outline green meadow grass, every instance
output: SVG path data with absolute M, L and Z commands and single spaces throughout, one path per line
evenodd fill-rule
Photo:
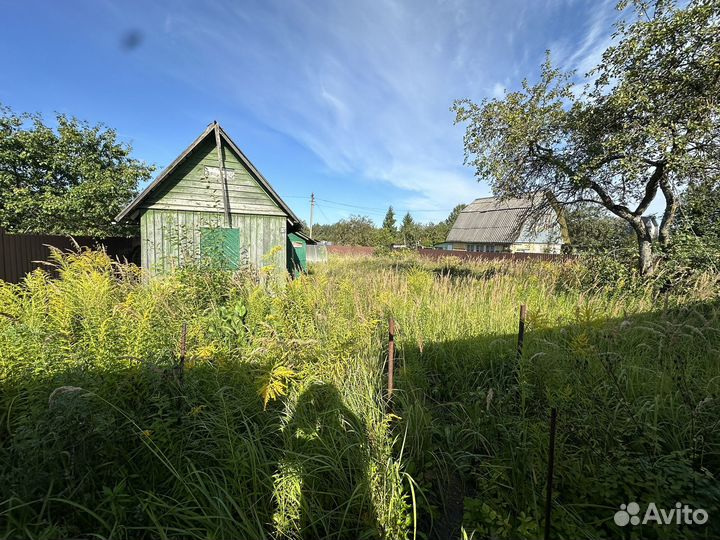
M 147 279 L 135 267 L 113 264 L 103 253 L 56 254 L 57 280 L 37 271 L 19 285 L 0 284 L 0 535 L 10 538 L 96 537 L 107 538 L 537 538 L 543 535 L 549 409 L 559 410 L 552 538 L 712 538 L 720 531 L 719 503 L 720 323 L 716 282 L 711 275 L 691 291 L 663 295 L 637 279 L 605 284 L 593 267 L 580 263 L 462 263 L 452 258 L 436 263 L 405 256 L 336 259 L 291 282 L 202 268 L 187 268 L 165 277 Z M 625 532 L 611 521 L 620 504 L 633 501 L 672 508 L 677 500 L 710 511 L 705 527 L 641 527 Z M 388 319 L 397 323 L 396 393 L 391 404 L 385 398 Z M 529 320 L 522 358 L 515 356 L 519 304 L 528 304 Z M 178 365 L 183 323 L 187 327 L 185 367 Z

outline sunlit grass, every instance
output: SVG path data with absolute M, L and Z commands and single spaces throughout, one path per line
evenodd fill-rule
M 133 267 L 114 264 L 103 253 L 57 254 L 58 280 L 38 271 L 19 285 L 0 285 L 0 535 L 45 538 L 94 534 L 106 538 L 355 538 L 460 537 L 461 526 L 472 537 L 537 538 L 542 529 L 549 408 L 559 408 L 559 425 L 554 534 L 569 538 L 618 536 L 611 517 L 619 504 L 631 500 L 692 501 L 705 506 L 718 503 L 718 420 L 720 388 L 720 322 L 713 279 L 704 280 L 701 291 L 661 298 L 652 286 L 640 282 L 607 284 L 582 263 L 464 263 L 451 259 L 434 263 L 407 256 L 335 259 L 294 281 L 257 283 L 251 275 L 233 275 L 208 268 L 185 268 L 171 275 L 147 280 Z M 397 321 L 397 390 L 393 404 L 384 399 L 388 318 Z M 518 308 L 523 302 L 530 310 L 523 358 L 516 359 Z M 184 373 L 178 367 L 183 322 L 187 327 L 187 355 Z

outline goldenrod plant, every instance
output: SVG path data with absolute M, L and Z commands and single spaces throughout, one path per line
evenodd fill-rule
M 686 500 L 712 514 L 706 526 L 669 527 L 662 534 L 675 538 L 711 537 L 719 532 L 711 511 L 720 500 L 716 477 L 720 472 L 720 315 L 717 274 L 707 273 L 686 288 L 668 290 L 631 272 L 613 283 L 580 258 L 561 262 L 465 262 L 453 257 L 434 262 L 406 253 L 364 258 L 336 258 L 293 280 L 264 280 L 251 273 L 198 265 L 150 278 L 134 266 L 118 264 L 101 252 L 83 250 L 71 253 L 54 252 L 50 267 L 30 273 L 21 284 L 0 283 L 0 536 L 11 538 L 97 537 L 102 538 L 536 538 L 543 535 L 549 408 L 559 410 L 552 531 L 556 538 L 613 538 L 624 534 L 612 520 L 621 502 L 652 501 L 664 508 Z M 386 397 L 388 319 L 396 320 L 395 392 L 391 403 Z M 522 357 L 516 353 L 519 304 L 529 306 Z M 179 362 L 185 324 L 185 362 Z

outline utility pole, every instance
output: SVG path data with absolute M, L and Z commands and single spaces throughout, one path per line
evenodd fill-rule
M 314 193 L 311 193 L 311 200 L 309 226 L 309 234 L 310 238 L 312 238 L 313 230 L 313 214 L 315 202 Z

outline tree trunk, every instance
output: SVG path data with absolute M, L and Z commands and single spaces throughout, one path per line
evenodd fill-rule
M 646 276 L 652 275 L 655 269 L 652 245 L 652 238 L 644 222 L 639 217 L 631 222 L 631 224 L 636 234 L 638 240 L 639 258 L 638 268 L 641 275 Z
M 677 200 L 673 191 L 672 186 L 666 176 L 661 179 L 660 184 L 661 190 L 666 200 L 666 206 L 659 229 L 659 234 L 658 238 L 660 246 L 664 249 L 668 246 L 670 240 L 671 228 L 675 218 L 677 207 Z
M 654 265 L 652 249 L 652 242 L 644 238 L 643 238 L 639 240 L 639 270 L 642 276 L 648 276 L 654 274 Z
M 561 240 L 564 245 L 569 246 L 572 244 L 567 222 L 565 209 L 563 205 L 561 205 L 553 193 L 549 189 L 545 193 L 547 199 L 551 207 L 555 211 L 560 228 L 561 236 Z

